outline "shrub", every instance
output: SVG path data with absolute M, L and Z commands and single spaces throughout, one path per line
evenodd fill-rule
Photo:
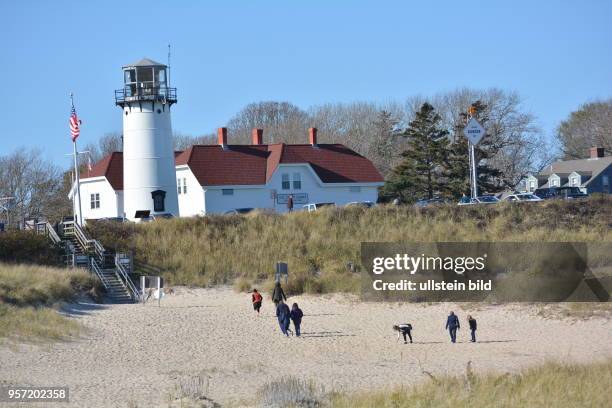
M 265 384 L 258 392 L 260 405 L 264 407 L 276 407 L 280 408 L 287 407 L 300 407 L 313 408 L 323 406 L 325 393 L 323 387 L 316 385 L 314 382 L 301 380 L 293 377 L 287 377 Z

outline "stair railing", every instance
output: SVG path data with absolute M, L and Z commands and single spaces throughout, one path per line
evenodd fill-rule
M 49 237 L 54 244 L 58 244 L 62 241 L 61 239 L 55 230 L 51 225 L 49 222 L 40 222 L 36 224 L 36 232 L 40 234 L 44 234 L 45 236 Z
M 102 283 L 105 289 L 109 290 L 109 286 L 99 266 L 96 261 L 93 257 L 92 258 L 91 256 L 90 261 L 91 270 L 95 273 Z
M 129 293 L 133 300 L 139 301 L 141 296 L 140 292 L 129 277 L 128 271 L 124 264 L 120 262 L 121 254 L 115 254 L 115 270 L 117 276 L 127 288 Z

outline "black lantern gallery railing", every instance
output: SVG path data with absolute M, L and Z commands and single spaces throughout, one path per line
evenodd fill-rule
M 115 90 L 115 100 L 117 105 L 124 106 L 125 102 L 142 101 L 152 101 L 171 104 L 177 103 L 176 88 L 172 88 L 163 86 L 144 86 L 128 85 L 121 89 Z

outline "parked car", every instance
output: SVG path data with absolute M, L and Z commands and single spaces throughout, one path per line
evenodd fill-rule
M 130 222 L 127 218 L 119 217 L 104 217 L 106 218 L 101 218 L 96 220 L 96 221 L 107 222 L 115 222 L 119 223 Z
M 255 210 L 253 209 L 255 208 L 237 208 L 235 209 L 229 210 L 224 213 L 224 215 L 236 215 L 247 214 Z
M 140 218 L 141 222 L 149 222 L 162 219 L 171 219 L 175 216 L 169 213 L 163 213 L 161 214 L 152 214 L 146 217 L 144 217 Z
M 468 196 L 462 198 L 458 204 L 459 205 L 465 205 L 488 204 L 494 204 L 500 202 L 500 200 L 494 196 L 490 195 L 485 195 L 483 196 L 479 196 L 475 198 L 467 197 Z
M 354 202 L 350 202 L 345 205 L 347 207 L 358 207 L 371 208 L 375 206 L 376 204 L 370 201 L 364 201 L 358 202 L 360 201 L 356 201 Z
M 330 206 L 335 206 L 335 203 L 310 203 L 303 206 L 303 209 L 308 212 L 313 212 L 323 207 Z
M 535 190 L 534 194 L 539 197 L 543 199 L 571 199 L 584 198 L 589 195 L 583 192 L 577 187 L 551 187 L 549 188 L 540 188 Z
M 440 197 L 433 197 L 435 198 L 427 199 L 422 199 L 417 201 L 414 205 L 416 207 L 427 207 L 433 205 L 446 204 L 450 201 L 448 199 Z
M 505 197 L 504 197 L 503 201 L 516 202 L 537 202 L 542 201 L 542 198 L 541 198 L 534 194 L 530 193 L 514 193 L 516 194 L 511 194 Z

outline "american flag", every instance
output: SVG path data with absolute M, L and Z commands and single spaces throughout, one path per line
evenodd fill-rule
M 73 143 L 74 142 L 75 142 L 78 137 L 80 133 L 80 126 L 81 122 L 78 118 L 74 106 L 72 106 L 70 118 L 69 122 L 70 124 L 70 129 Z

